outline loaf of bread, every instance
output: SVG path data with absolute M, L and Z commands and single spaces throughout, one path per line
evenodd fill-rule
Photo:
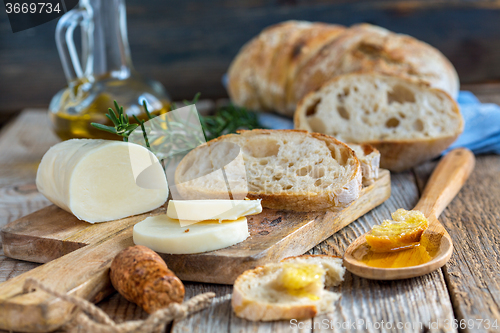
M 298 105 L 294 118 L 295 128 L 331 135 L 344 142 L 365 143 L 372 145 L 381 152 L 380 166 L 395 171 L 402 171 L 437 156 L 451 144 L 463 130 L 463 120 L 456 102 L 444 91 L 430 87 L 426 84 L 405 78 L 374 73 L 357 73 L 338 76 L 325 84 L 319 90 L 309 93 Z
M 323 289 L 338 285 L 343 281 L 345 269 L 342 265 L 342 259 L 337 257 L 324 255 L 312 256 L 306 255 L 297 257 L 288 258 L 277 264 L 270 264 L 246 271 L 238 277 L 234 284 L 232 299 L 232 307 L 238 317 L 254 321 L 263 321 L 311 318 L 319 314 L 333 311 L 335 302 L 340 298 L 340 294 Z
M 348 146 L 353 149 L 357 157 L 360 162 L 362 173 L 362 182 L 363 186 L 368 186 L 374 183 L 375 180 L 378 179 L 380 160 L 380 152 L 372 146 L 368 144 L 364 144 L 360 145 L 356 144 L 348 143 Z
M 360 24 L 347 28 L 337 25 L 299 21 L 288 21 L 267 28 L 243 47 L 230 66 L 228 73 L 228 92 L 234 104 L 257 110 L 274 111 L 287 115 L 293 115 L 297 104 L 306 94 L 319 88 L 327 81 L 341 74 L 363 71 L 374 71 L 413 79 L 425 82 L 433 87 L 442 89 L 454 98 L 458 95 L 459 83 L 457 73 L 452 65 L 438 50 L 427 44 L 409 36 L 391 32 L 383 28 L 367 24 Z
M 196 199 L 223 199 L 227 197 L 227 188 L 216 184 L 235 184 L 239 175 L 234 173 L 232 167 L 226 167 L 235 154 L 230 151 L 235 146 L 241 150 L 246 171 L 246 181 L 230 186 L 232 198 L 241 198 L 242 194 L 251 199 L 262 199 L 262 206 L 267 208 L 300 211 L 321 211 L 346 206 L 359 197 L 362 179 L 360 164 L 353 150 L 343 143 L 327 135 L 296 130 L 252 130 L 222 136 L 194 149 L 185 156 L 177 168 L 175 174 L 176 187 L 183 198 Z M 216 172 L 224 167 L 225 172 Z

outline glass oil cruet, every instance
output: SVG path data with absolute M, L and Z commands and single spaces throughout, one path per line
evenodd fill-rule
M 112 125 L 105 115 L 115 99 L 133 123 L 135 114 L 139 119 L 146 119 L 142 104 L 145 100 L 150 112 L 158 114 L 168 111 L 170 106 L 168 96 L 163 87 L 159 82 L 144 78 L 133 69 L 127 35 L 125 1 L 121 0 L 80 0 L 79 8 L 75 8 L 61 17 L 56 28 L 56 42 L 68 85 L 54 96 L 49 107 L 49 112 L 56 134 L 63 140 L 74 138 L 92 138 L 121 139 L 117 136 L 94 128 L 89 124 L 93 122 Z M 80 60 L 73 38 L 74 31 L 77 26 L 81 26 L 82 43 Z

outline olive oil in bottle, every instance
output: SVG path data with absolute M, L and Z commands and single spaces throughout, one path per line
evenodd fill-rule
M 147 119 L 142 105 L 145 100 L 150 113 L 157 114 L 167 112 L 170 108 L 170 101 L 161 83 L 142 77 L 133 69 L 127 37 L 124 0 L 81 0 L 79 7 L 68 12 L 59 20 L 56 32 L 56 40 L 64 71 L 69 85 L 54 96 L 49 107 L 49 114 L 55 133 L 63 140 L 74 138 L 99 138 L 121 140 L 119 136 L 98 130 L 91 126 L 91 122 L 112 125 L 111 121 L 106 117 L 109 108 L 113 108 L 114 99 L 124 109 L 124 113 L 128 115 L 131 123 L 135 122 L 134 115 L 141 119 Z M 82 38 L 81 62 L 76 51 L 75 45 L 71 37 L 71 33 L 77 23 L 81 26 Z

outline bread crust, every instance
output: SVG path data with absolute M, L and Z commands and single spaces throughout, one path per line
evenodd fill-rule
M 322 211 L 346 206 L 357 198 L 361 189 L 362 176 L 360 163 L 352 149 L 344 143 L 339 141 L 332 137 L 321 133 L 311 133 L 305 130 L 296 129 L 292 130 L 275 130 L 256 129 L 252 130 L 244 130 L 238 131 L 238 134 L 228 134 L 210 141 L 194 149 L 186 155 L 179 164 L 175 173 L 175 180 L 176 184 L 180 183 L 180 173 L 184 168 L 191 154 L 196 154 L 196 151 L 212 144 L 223 141 L 235 135 L 249 134 L 251 135 L 260 134 L 298 133 L 310 136 L 316 139 L 324 142 L 331 151 L 330 145 L 335 146 L 341 146 L 348 155 L 348 158 L 352 158 L 355 163 L 354 170 L 347 184 L 341 189 L 339 193 L 327 192 L 289 193 L 284 191 L 280 193 L 270 194 L 252 191 L 248 191 L 247 197 L 251 199 L 262 199 L 262 206 L 269 208 L 281 210 L 302 211 Z M 221 199 L 221 194 L 214 191 L 206 191 L 198 188 L 194 191 L 199 191 L 203 192 L 205 198 Z M 181 186 L 177 187 L 182 197 L 185 191 Z
M 410 140 L 388 141 L 372 141 L 366 142 L 377 148 L 381 154 L 380 166 L 395 172 L 401 172 L 437 157 L 456 140 L 460 133 L 453 136 L 431 139 Z
M 426 88 L 437 93 L 443 94 L 452 102 L 453 108 L 453 112 L 460 115 L 461 122 L 454 135 L 431 138 L 424 138 L 393 140 L 378 140 L 359 142 L 356 144 L 369 144 L 376 148 L 381 154 L 380 163 L 380 167 L 397 172 L 401 172 L 438 156 L 452 143 L 456 140 L 463 130 L 464 123 L 457 102 L 450 97 L 448 93 L 440 89 L 429 87 L 428 83 L 416 80 L 411 78 L 399 77 L 400 78 L 418 85 L 423 88 Z M 317 91 L 309 92 L 299 103 L 294 116 L 294 128 L 312 131 L 307 119 L 307 110 L 317 102 L 314 97 Z M 325 83 L 325 86 L 335 82 L 349 75 L 356 75 L 360 73 L 352 73 L 339 76 L 334 78 Z M 379 75 L 381 74 L 372 72 L 367 74 L 374 74 Z
M 277 32 L 273 39 L 275 42 L 273 46 L 268 46 L 268 57 L 270 57 L 269 68 L 268 66 L 266 79 L 257 82 L 257 89 L 261 97 L 264 110 L 275 110 L 279 107 L 275 102 L 281 103 L 280 101 L 284 99 L 284 86 L 283 77 L 286 78 L 288 67 L 288 62 L 292 52 L 291 46 L 303 35 L 313 28 L 313 23 L 305 21 L 287 21 L 282 25 L 275 25 Z M 266 34 L 265 32 L 262 36 L 263 38 Z
M 311 23 L 304 21 L 294 21 L 292 20 L 283 22 L 267 27 L 257 36 L 244 45 L 231 64 L 228 73 L 228 92 L 232 101 L 236 104 L 242 106 L 255 110 L 272 110 L 272 96 L 267 92 L 273 89 L 269 79 L 270 74 L 275 55 L 282 46 L 283 41 L 285 40 L 284 35 L 305 25 L 309 26 Z
M 258 38 L 254 38 L 244 45 L 240 50 L 238 54 L 231 64 L 228 71 L 228 93 L 231 99 L 235 104 L 256 110 L 261 109 L 261 106 L 257 94 L 253 78 L 253 69 L 245 64 L 250 63 L 255 63 L 260 56 L 260 51 L 262 47 L 262 43 Z
M 273 89 L 267 90 L 272 96 L 270 108 L 284 115 L 292 116 L 295 110 L 295 107 L 289 108 L 286 104 L 286 99 L 287 89 L 289 85 L 294 78 L 297 70 L 325 44 L 337 37 L 341 32 L 345 30 L 344 26 L 320 23 L 313 23 L 306 29 L 290 29 L 289 33 L 284 35 L 280 47 L 275 54 L 269 78 L 270 85 Z
M 292 88 L 291 96 L 295 97 L 297 102 L 309 92 L 317 89 L 330 79 L 338 75 L 356 72 L 376 72 L 414 79 L 427 82 L 433 87 L 442 89 L 447 92 L 454 98 L 458 95 L 459 83 L 457 74 L 451 63 L 435 48 L 425 43 L 407 35 L 393 33 L 386 29 L 368 24 L 359 24 L 351 27 L 347 30 L 337 39 L 328 45 L 302 68 L 294 80 L 295 84 Z
M 347 143 L 351 148 L 355 145 L 360 147 L 363 151 L 364 156 L 357 156 L 360 162 L 362 173 L 363 186 L 368 186 L 374 183 L 374 181 L 378 178 L 380 163 L 380 152 L 371 145 L 369 144 L 355 144 Z

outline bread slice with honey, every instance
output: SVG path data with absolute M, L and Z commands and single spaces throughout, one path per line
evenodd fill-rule
M 278 263 L 261 266 L 245 272 L 236 279 L 233 289 L 232 302 L 233 309 L 238 317 L 254 321 L 263 321 L 311 318 L 319 314 L 333 311 L 335 302 L 340 298 L 340 294 L 324 289 L 339 285 L 343 280 L 345 269 L 342 265 L 342 259 L 337 257 L 325 255 L 306 255 L 295 257 L 287 258 Z
M 370 144 L 380 151 L 381 157 L 380 166 L 394 171 L 405 170 L 437 156 L 449 146 L 463 130 L 464 123 L 456 102 L 444 91 L 430 87 L 425 83 L 397 76 L 390 76 L 371 72 L 341 75 L 325 84 L 317 91 L 310 93 L 299 103 L 294 118 L 295 128 L 331 135 L 342 141 L 346 142 Z
M 372 146 L 368 144 L 364 144 L 360 145 L 356 144 L 348 143 L 348 146 L 355 151 L 356 155 L 360 162 L 362 173 L 362 182 L 363 186 L 368 186 L 374 183 L 375 180 L 378 179 L 380 160 L 380 152 Z
M 361 186 L 361 166 L 353 150 L 343 143 L 327 135 L 295 130 L 252 130 L 226 135 L 199 146 L 186 155 L 180 163 L 175 172 L 175 181 L 177 189 L 184 199 L 226 199 L 230 189 L 232 198 L 239 199 L 246 197 L 253 199 L 262 199 L 262 206 L 268 208 L 299 211 L 322 211 L 346 206 L 359 197 Z M 238 173 L 238 162 L 235 155 L 241 156 L 246 176 Z

